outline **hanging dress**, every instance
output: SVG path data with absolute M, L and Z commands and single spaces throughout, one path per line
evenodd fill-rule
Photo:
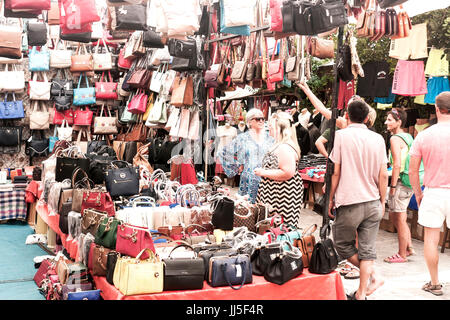
M 283 217 L 284 223 L 297 227 L 299 222 L 300 213 L 303 202 L 303 183 L 299 171 L 296 171 L 295 175 L 287 181 L 278 181 L 264 177 L 260 180 L 256 202 L 261 204 L 270 205 L 272 208 L 271 214 L 277 213 Z M 278 157 L 274 152 L 276 149 L 270 151 L 264 156 L 262 164 L 262 169 L 279 169 Z

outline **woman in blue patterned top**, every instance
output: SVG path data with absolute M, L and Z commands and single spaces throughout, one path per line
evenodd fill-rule
M 263 157 L 273 144 L 274 140 L 265 129 L 265 121 L 264 116 L 261 110 L 254 108 L 247 113 L 247 123 L 249 130 L 237 136 L 230 144 L 226 145 L 219 155 L 219 160 L 223 167 L 225 174 L 230 178 L 235 176 L 240 173 L 240 182 L 238 194 L 242 196 L 249 195 L 249 202 L 255 203 L 258 188 L 261 178 L 253 173 L 255 168 L 261 167 Z

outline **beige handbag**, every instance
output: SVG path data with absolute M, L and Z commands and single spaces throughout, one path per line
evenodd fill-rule
M 72 175 L 72 187 L 73 191 L 72 198 L 72 211 L 79 212 L 81 212 L 81 208 L 83 199 L 83 193 L 91 189 L 91 184 L 94 185 L 94 183 L 89 179 L 87 174 L 85 171 L 78 167 L 79 168 L 75 169 Z M 78 174 L 83 174 L 85 177 L 77 182 L 75 182 Z
M 72 51 L 67 49 L 66 43 L 60 39 L 59 38 L 57 42 L 55 45 L 54 49 L 50 51 L 50 67 L 55 68 L 69 68 L 71 65 L 72 61 L 71 59 L 72 55 Z M 58 46 L 61 41 L 63 44 L 63 49 L 58 49 Z
M 197 109 L 193 111 L 192 110 L 191 114 L 189 126 L 189 129 L 187 138 L 191 140 L 198 140 L 199 138 L 199 110 Z
M 13 64 L 10 71 L 7 63 L 5 66 L 5 70 L 0 72 L 0 92 L 12 92 L 19 93 L 24 91 L 25 85 L 25 80 L 24 71 L 20 71 L 16 70 L 16 66 Z
M 97 44 L 92 55 L 93 55 L 94 71 L 100 71 L 111 70 L 112 68 L 112 55 L 107 46 L 104 39 L 102 38 L 97 41 Z M 106 53 L 98 53 L 100 42 L 103 42 L 104 48 L 105 46 Z
M 182 108 L 181 112 L 179 129 L 177 135 L 179 138 L 183 138 L 184 139 L 188 137 L 189 128 L 190 118 L 190 110 L 187 108 Z
M 104 134 L 102 135 L 116 134 L 118 133 L 118 129 L 116 124 L 117 122 L 117 117 L 113 116 L 111 116 L 111 112 L 108 106 L 106 106 L 109 116 L 103 116 L 104 109 L 104 105 L 102 105 L 100 115 L 95 117 L 94 122 L 94 134 Z
M 48 81 L 47 77 L 45 72 L 42 72 L 43 77 L 44 81 L 38 81 L 37 78 L 38 73 L 36 72 L 35 72 L 31 81 L 29 81 L 29 96 L 31 100 L 39 100 L 46 101 L 50 100 L 51 96 L 50 94 L 51 90 L 51 82 Z
M 45 105 L 45 103 L 36 100 L 32 102 L 33 107 L 31 111 L 30 118 L 30 129 L 33 130 L 44 130 L 49 129 L 50 123 L 49 118 L 50 120 L 50 114 Z M 41 104 L 43 110 L 39 110 L 39 104 Z
M 74 55 L 71 56 L 71 62 L 70 71 L 73 72 L 82 72 L 93 71 L 94 66 L 93 63 L 93 59 L 92 55 L 87 52 L 86 45 L 84 44 L 79 43 L 76 51 Z M 80 48 L 84 48 L 84 54 L 80 54 Z

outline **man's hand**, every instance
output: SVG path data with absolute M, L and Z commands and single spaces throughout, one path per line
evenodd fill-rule
M 419 207 L 423 198 L 423 193 L 421 192 L 420 194 L 416 195 L 416 200 L 418 207 Z
M 333 221 L 335 218 L 335 216 L 331 213 L 334 208 L 335 205 L 334 200 L 331 199 L 329 203 L 328 214 L 328 215 Z

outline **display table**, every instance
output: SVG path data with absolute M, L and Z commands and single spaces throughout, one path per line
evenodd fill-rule
M 117 289 L 112 285 L 107 282 L 105 277 L 93 276 L 96 288 L 101 290 L 101 294 L 104 300 L 346 300 L 346 296 L 341 277 L 336 271 L 326 275 L 310 274 L 306 268 L 303 274 L 296 278 L 280 286 L 266 281 L 262 276 L 253 276 L 253 283 L 244 285 L 240 290 L 234 290 L 228 286 L 216 288 L 211 287 L 205 282 L 203 289 L 199 290 L 169 291 L 152 294 L 125 296 Z M 38 213 L 47 224 L 51 228 L 60 236 L 63 245 L 69 253 L 72 259 L 77 261 L 78 255 L 78 244 L 76 240 L 69 239 L 67 235 L 61 232 L 59 228 L 59 215 L 50 213 L 45 203 L 38 201 L 36 208 Z
M 0 220 L 4 220 L 17 219 L 21 220 L 26 221 L 27 217 L 27 204 L 25 201 L 25 189 L 15 189 L 11 190 L 0 190 Z

